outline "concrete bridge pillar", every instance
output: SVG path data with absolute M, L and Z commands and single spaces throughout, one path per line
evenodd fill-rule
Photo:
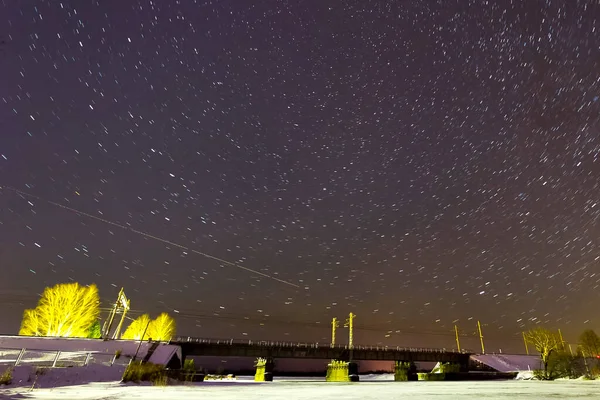
M 326 382 L 359 382 L 358 368 L 358 364 L 354 362 L 341 361 L 337 360 L 332 360 L 327 367 Z
M 468 354 L 465 358 L 464 356 L 459 363 L 459 368 L 460 372 L 467 373 L 469 370 L 469 365 L 470 357 Z
M 359 374 L 358 376 L 359 371 L 358 364 L 355 362 L 350 361 L 348 364 L 348 374 L 350 382 L 358 382 L 359 380 Z
M 416 365 L 412 362 L 404 361 L 396 361 L 394 364 L 394 381 L 414 381 L 418 380 Z
M 256 371 L 254 380 L 257 381 L 269 381 L 267 382 L 273 381 L 274 360 L 270 358 L 258 358 L 255 364 L 256 368 Z

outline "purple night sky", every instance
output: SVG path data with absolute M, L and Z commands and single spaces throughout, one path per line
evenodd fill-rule
M 521 331 L 536 326 L 561 329 L 569 342 L 585 329 L 600 329 L 597 305 L 600 298 L 600 8 L 590 1 L 430 0 L 400 1 L 225 1 L 5 0 L 0 5 L 0 214 L 0 332 L 17 333 L 23 308 L 33 307 L 44 287 L 67 281 L 98 284 L 104 307 L 109 307 L 122 285 L 132 302 L 133 314 L 167 311 L 176 317 L 180 334 L 188 336 L 329 342 L 329 320 L 357 313 L 356 343 L 454 347 L 454 323 L 462 330 L 464 347 L 477 348 L 476 321 L 482 322 L 488 348 L 522 351 Z M 128 230 L 60 207 L 57 203 L 132 229 Z M 234 266 L 196 254 L 194 250 L 238 264 Z M 294 286 L 243 270 L 241 266 L 290 283 Z M 133 231 L 141 231 L 171 241 L 170 245 Z

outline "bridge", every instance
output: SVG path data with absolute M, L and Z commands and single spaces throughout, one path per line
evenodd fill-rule
M 184 360 L 188 356 L 252 357 L 257 358 L 289 358 L 318 359 L 354 361 L 366 360 L 385 361 L 433 362 L 454 363 L 468 365 L 470 353 L 451 351 L 445 349 L 368 346 L 356 345 L 351 349 L 346 345 L 324 345 L 316 343 L 303 343 L 260 341 L 252 341 L 209 339 L 205 339 L 189 337 L 176 337 L 169 342 L 181 347 Z
M 418 362 L 437 362 L 454 365 L 462 372 L 467 372 L 471 354 L 466 352 L 460 352 L 443 349 L 391 347 L 387 346 L 368 346 L 356 345 L 351 348 L 346 345 L 334 345 L 311 343 L 296 343 L 286 342 L 207 339 L 188 337 L 176 337 L 169 342 L 181 347 L 183 361 L 188 356 L 252 357 L 259 359 L 272 360 L 278 358 L 315 359 L 335 360 L 350 362 L 365 360 L 386 361 L 392 361 L 399 365 L 409 365 Z

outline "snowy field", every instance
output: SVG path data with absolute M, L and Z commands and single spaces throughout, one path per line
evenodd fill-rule
M 24 388 L 0 389 L 0 399 L 47 399 L 78 400 L 97 399 L 108 400 L 131 399 L 199 399 L 222 400 L 226 399 L 263 400 L 280 400 L 332 398 L 369 400 L 374 399 L 436 399 L 440 400 L 493 399 L 600 399 L 600 381 L 563 381 L 549 382 L 527 381 L 447 382 L 392 382 L 392 374 L 379 376 L 361 376 L 362 382 L 356 383 L 326 383 L 319 379 L 279 379 L 273 382 L 257 383 L 253 382 L 250 377 L 243 377 L 236 381 L 206 382 L 196 384 L 192 386 L 179 386 L 161 387 L 130 385 L 123 385 L 116 382 L 96 383 L 78 386 L 69 386 L 50 389 L 36 389 Z

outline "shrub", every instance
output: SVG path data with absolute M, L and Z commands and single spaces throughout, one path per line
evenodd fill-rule
M 193 359 L 188 359 L 184 361 L 183 370 L 183 377 L 185 382 L 191 382 L 193 381 L 196 370 Z
M 188 359 L 186 360 L 185 361 L 183 367 L 184 370 L 189 371 L 195 371 L 195 367 L 194 360 L 192 359 Z
M 12 367 L 8 367 L 0 376 L 0 385 L 10 385 L 12 382 Z
M 600 366 L 595 365 L 590 368 L 590 372 L 589 374 L 592 379 L 595 379 L 600 378 Z
M 561 378 L 575 379 L 584 376 L 586 373 L 585 363 L 583 358 L 571 355 L 563 351 L 558 351 L 556 352 L 552 352 L 547 359 L 547 367 L 548 368 L 534 371 L 534 378 L 540 380 L 553 380 Z
M 156 384 L 160 384 L 164 383 L 166 386 L 167 379 L 167 375 L 164 367 L 165 366 L 151 363 L 131 362 L 127 367 L 123 375 L 122 380 L 124 382 L 134 382 L 138 383 L 143 381 L 147 381 Z
M 546 371 L 542 369 L 538 369 L 533 371 L 533 375 L 534 379 L 541 380 L 550 380 L 550 378 Z
M 548 367 L 548 371 L 552 379 L 564 378 L 575 379 L 585 375 L 585 366 L 582 358 L 570 355 L 569 353 L 563 352 L 555 352 L 550 357 L 550 361 Z
M 168 384 L 168 377 L 165 373 L 165 375 L 158 376 L 156 377 L 152 380 L 152 384 L 155 386 L 167 386 Z
M 444 381 L 446 378 L 446 373 L 418 373 L 418 380 L 421 381 Z
M 102 337 L 101 328 L 100 324 L 98 320 L 95 320 L 89 328 L 87 338 L 94 339 L 99 339 Z

